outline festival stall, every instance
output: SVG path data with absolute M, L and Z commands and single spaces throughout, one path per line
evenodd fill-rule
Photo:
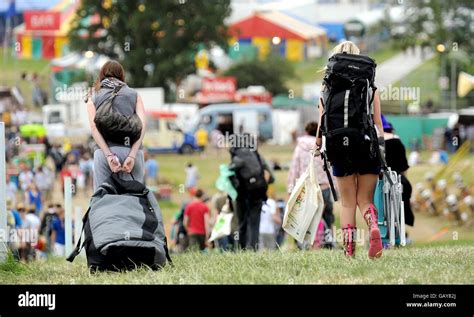
M 18 58 L 29 59 L 51 59 L 63 56 L 69 52 L 69 42 L 67 36 L 71 26 L 71 23 L 75 15 L 76 10 L 80 4 L 80 1 L 63 0 L 48 10 L 25 10 L 23 13 L 24 23 L 14 28 L 14 41 L 13 46 Z

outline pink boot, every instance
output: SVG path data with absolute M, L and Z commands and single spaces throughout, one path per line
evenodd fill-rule
M 377 220 L 377 212 L 374 205 L 372 203 L 364 214 L 364 218 L 369 228 L 369 232 L 370 242 L 369 246 L 368 257 L 371 259 L 379 258 L 382 254 L 382 250 L 383 250 L 380 231 L 378 227 Z
M 351 258 L 355 256 L 356 242 L 356 232 L 357 228 L 349 224 L 346 227 L 342 228 L 343 232 L 343 242 L 344 252 L 345 256 L 350 257 L 352 257 Z

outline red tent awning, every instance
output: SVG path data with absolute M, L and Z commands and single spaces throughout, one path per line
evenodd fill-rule
M 240 21 L 230 26 L 229 31 L 231 35 L 240 38 L 265 37 L 270 38 L 274 37 L 278 37 L 286 39 L 294 39 L 305 40 L 304 38 L 293 32 L 280 26 L 273 23 L 263 18 L 257 14 Z

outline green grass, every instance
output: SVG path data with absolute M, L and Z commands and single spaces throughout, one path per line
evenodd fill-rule
M 420 91 L 420 106 L 423 106 L 431 98 L 436 108 L 440 107 L 441 95 L 438 84 L 439 70 L 438 58 L 433 58 L 426 61 L 400 81 L 395 82 L 391 87 L 419 87 Z M 399 113 L 401 109 L 400 106 L 400 101 L 384 101 L 383 106 L 385 111 L 391 113 Z M 405 106 L 411 102 L 409 101 L 404 101 Z
M 474 259 L 474 245 L 461 247 L 451 246 L 397 249 L 384 251 L 383 257 L 375 261 L 370 260 L 365 256 L 366 251 L 360 248 L 355 259 L 345 259 L 341 250 L 321 250 L 317 252 L 282 252 L 278 251 L 262 253 L 243 252 L 239 253 L 213 253 L 209 254 L 189 253 L 173 255 L 174 267 L 167 266 L 161 271 L 156 272 L 143 268 L 135 271 L 123 273 L 100 273 L 93 275 L 89 274 L 84 260 L 80 258 L 71 264 L 62 259 L 54 259 L 47 262 L 37 262 L 29 264 L 16 264 L 23 268 L 19 271 L 13 272 L 0 268 L 0 283 L 21 284 L 25 283 L 46 284 L 470 284 L 474 283 L 474 271 L 471 266 Z
M 11 50 L 8 50 L 4 56 L 4 50 L 0 47 L 0 86 L 5 86 L 9 87 L 14 86 L 18 87 L 23 95 L 27 107 L 32 107 L 32 92 L 33 84 L 31 80 L 21 80 L 21 74 L 26 71 L 28 74 L 37 73 L 39 76 L 39 82 L 41 87 L 50 93 L 49 87 L 50 79 L 50 63 L 48 60 L 40 59 L 19 59 L 13 56 Z
M 425 62 L 414 71 L 409 74 L 403 79 L 395 84 L 397 86 L 404 85 L 402 86 L 416 87 L 420 87 L 421 97 L 421 104 L 425 103 L 428 99 L 432 98 L 435 103 L 439 103 L 440 93 L 438 84 L 439 68 L 438 58 L 433 58 Z

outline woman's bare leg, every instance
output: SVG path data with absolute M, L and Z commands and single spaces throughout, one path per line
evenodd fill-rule
M 368 226 L 370 243 L 369 244 L 368 256 L 373 259 L 381 256 L 383 251 L 380 232 L 378 227 L 377 212 L 373 203 L 373 199 L 375 188 L 377 181 L 377 175 L 369 174 L 364 175 L 358 175 L 357 180 L 358 187 L 357 190 L 357 203 L 362 214 Z
M 376 185 L 378 178 L 378 176 L 374 174 L 367 174 L 363 175 L 357 175 L 357 205 L 359 209 L 363 216 L 365 212 L 373 202 L 374 194 Z
M 340 216 L 341 222 L 340 224 L 343 229 L 348 225 L 355 226 L 355 216 L 357 205 L 357 195 L 356 197 L 357 189 L 356 179 L 355 175 L 349 175 L 351 176 L 336 177 L 337 184 L 342 207 L 341 215 Z

